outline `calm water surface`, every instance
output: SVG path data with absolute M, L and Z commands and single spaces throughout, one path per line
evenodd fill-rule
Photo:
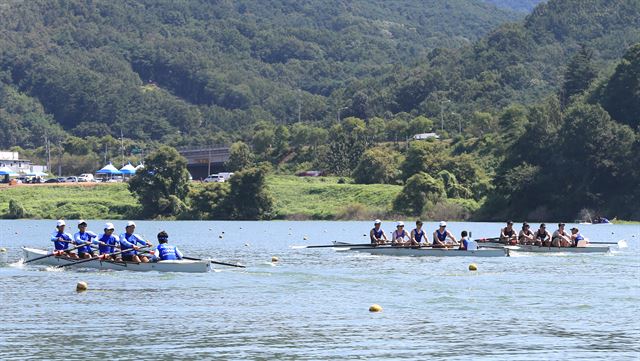
M 336 252 L 331 249 L 290 249 L 295 244 L 325 244 L 332 240 L 365 243 L 371 222 L 138 222 L 138 233 L 152 237 L 163 228 L 186 255 L 247 264 L 246 270 L 224 267 L 208 274 L 148 273 L 67 270 L 58 271 L 15 263 L 0 265 L 0 296 L 2 312 L 0 327 L 0 360 L 53 359 L 241 359 L 264 360 L 378 359 L 393 360 L 441 359 L 456 360 L 636 360 L 640 359 L 640 225 L 581 226 L 583 233 L 593 241 L 628 240 L 629 248 L 608 254 L 572 255 L 527 255 L 499 258 L 400 258 Z M 0 221 L 0 246 L 9 250 L 9 263 L 22 258 L 20 246 L 49 247 L 48 235 L 53 229 L 53 221 L 4 221 Z M 485 223 L 449 223 L 456 235 L 463 229 L 472 230 L 475 237 L 494 236 L 501 225 Z M 74 291 L 77 281 L 88 281 L 90 291 L 79 294 Z M 369 313 L 367 307 L 376 302 L 384 308 L 383 313 Z M 98 231 L 105 221 L 90 221 L 90 229 Z M 471 262 L 478 263 L 478 273 L 466 270 Z M 115 222 L 118 232 L 124 228 L 124 222 Z M 435 230 L 435 223 L 427 223 L 426 230 Z M 277 256 L 280 261 L 272 265 L 271 256 Z

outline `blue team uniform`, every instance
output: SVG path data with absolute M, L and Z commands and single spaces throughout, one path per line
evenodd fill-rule
M 413 230 L 414 233 L 416 242 L 420 243 L 425 234 L 424 232 L 425 231 L 421 229 L 418 233 L 418 230 L 416 229 Z
M 175 246 L 165 243 L 163 244 L 159 244 L 156 249 L 156 257 L 160 260 L 179 260 L 183 258 L 182 253 Z
M 68 249 L 69 247 L 69 243 L 73 241 L 72 240 L 71 235 L 67 233 L 57 231 L 52 233 L 51 237 L 51 241 L 54 242 L 54 246 L 56 251 L 64 251 Z M 60 238 L 67 242 L 65 242 L 57 240 Z
M 130 250 L 122 253 L 125 255 L 135 255 L 139 253 L 137 251 L 133 250 L 133 246 L 137 245 L 140 246 L 144 246 L 148 244 L 141 236 L 134 234 L 130 234 L 124 233 L 120 235 L 120 245 L 122 250 Z
M 447 232 L 446 230 L 442 233 L 441 234 L 439 230 L 436 230 L 436 236 L 439 241 L 440 239 L 440 242 L 445 243 L 447 236 Z M 437 245 L 437 243 L 434 239 L 433 245 Z
M 89 231 L 87 232 L 78 232 L 74 234 L 73 239 L 76 245 L 78 246 L 84 244 L 88 242 L 92 242 L 92 240 L 98 236 L 94 233 Z M 92 249 L 90 245 L 86 245 L 77 249 L 79 254 L 84 253 L 92 253 Z
M 117 235 L 107 235 L 103 233 L 98 237 L 94 243 L 98 243 L 99 254 L 110 254 L 115 252 L 115 247 L 120 243 Z
M 575 247 L 577 247 L 579 241 L 581 241 L 585 239 L 580 233 L 577 233 L 576 237 L 575 238 L 574 242 L 572 246 Z

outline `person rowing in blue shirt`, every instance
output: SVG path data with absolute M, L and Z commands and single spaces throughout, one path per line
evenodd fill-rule
M 582 235 L 579 231 L 579 229 L 574 227 L 575 228 L 571 228 L 571 233 L 572 233 L 570 237 L 572 241 L 571 246 L 572 247 L 586 247 L 588 244 L 588 240 L 584 237 Z
M 117 252 L 116 248 L 120 248 L 120 244 L 118 236 L 113 234 L 115 229 L 114 225 L 108 222 L 104 226 L 104 233 L 98 236 L 94 242 L 98 245 L 98 251 L 101 258 L 105 260 L 121 261 L 121 255 L 111 255 Z
M 149 260 L 146 256 L 142 255 L 137 252 L 141 247 L 139 246 L 146 246 L 151 247 L 152 245 L 150 242 L 146 241 L 140 236 L 134 233 L 136 225 L 133 221 L 129 221 L 125 229 L 125 233 L 120 235 L 120 246 L 123 251 L 128 250 L 122 254 L 122 259 L 126 261 L 147 263 Z
M 428 243 L 427 236 L 426 238 L 425 233 L 423 229 L 422 230 L 423 223 L 421 220 L 417 220 L 416 223 L 416 228 L 411 231 L 410 235 L 411 245 L 414 246 L 421 246 L 421 242 L 423 242 Z
M 373 246 L 385 244 L 388 240 L 384 231 L 381 227 L 381 220 L 377 219 L 374 222 L 374 228 L 371 229 L 370 234 L 370 239 L 371 243 Z
M 90 231 L 86 231 L 87 227 L 87 222 L 83 220 L 78 220 L 78 226 L 79 232 L 76 232 L 73 237 L 74 242 L 76 246 L 80 246 L 84 244 L 84 246 L 78 248 L 77 251 L 78 258 L 83 259 L 90 258 L 94 256 L 93 248 L 91 248 L 92 240 L 98 235 Z
M 452 233 L 446 229 L 447 224 L 444 220 L 439 223 L 439 227 L 433 234 L 433 242 L 432 247 L 437 248 L 446 248 L 447 246 L 446 240 L 448 238 L 452 241 L 454 246 L 459 246 L 458 243 Z
M 70 234 L 64 232 L 66 224 L 64 220 L 58 220 L 56 224 L 56 231 L 52 233 L 51 237 L 51 241 L 54 242 L 54 253 L 61 256 L 65 255 L 70 258 L 76 259 L 79 257 L 69 249 L 69 244 L 72 243 L 72 238 Z
M 161 231 L 157 236 L 159 244 L 156 249 L 156 251 L 153 259 L 154 261 L 177 260 L 181 260 L 183 257 L 183 255 L 176 246 L 170 245 L 168 244 L 168 240 L 169 236 L 165 231 Z

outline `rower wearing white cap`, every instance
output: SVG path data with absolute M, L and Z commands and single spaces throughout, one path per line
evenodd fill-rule
M 65 255 L 71 258 L 77 259 L 77 255 L 69 250 L 69 244 L 72 243 L 72 238 L 70 234 L 64 232 L 66 224 L 64 220 L 58 220 L 56 223 L 56 231 L 52 233 L 51 237 L 51 241 L 53 241 L 55 250 L 54 253 L 61 255 Z
M 402 221 L 398 221 L 396 225 L 396 229 L 392 234 L 392 245 L 397 246 L 403 246 L 409 244 L 410 244 L 409 234 L 404 229 L 404 224 Z
M 374 245 L 380 245 L 385 244 L 388 240 L 384 231 L 381 227 L 381 220 L 377 219 L 374 222 L 374 228 L 372 228 L 370 232 L 370 236 L 371 244 Z
M 122 257 L 124 261 L 131 261 L 140 263 L 141 262 L 146 263 L 149 261 L 147 257 L 140 254 L 136 251 L 141 247 L 138 245 L 147 246 L 153 246 L 150 242 L 144 240 L 140 235 L 134 234 L 135 229 L 136 225 L 133 221 L 129 221 L 126 226 L 124 233 L 120 235 L 120 245 L 123 251 L 126 250 L 130 250 L 122 253 Z
M 439 223 L 439 227 L 433 234 L 433 247 L 442 248 L 446 248 L 447 246 L 446 241 L 448 237 L 452 241 L 454 245 L 458 246 L 458 242 L 451 232 L 446 229 L 447 224 L 444 220 Z
M 97 237 L 96 243 L 99 245 L 98 248 L 100 257 L 104 259 L 120 261 L 121 259 L 120 255 L 111 255 L 117 252 L 115 248 L 119 248 L 119 239 L 117 235 L 113 234 L 115 229 L 114 225 L 109 222 L 104 225 L 104 233 Z
M 78 226 L 79 232 L 76 232 L 73 237 L 76 246 L 85 245 L 77 249 L 78 258 L 90 258 L 94 256 L 93 251 L 91 247 L 92 239 L 96 238 L 98 235 L 90 231 L 86 231 L 87 227 L 87 222 L 83 220 L 78 220 Z

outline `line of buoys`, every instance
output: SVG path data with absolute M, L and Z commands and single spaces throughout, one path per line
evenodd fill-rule
M 370 312 L 381 312 L 383 310 L 381 306 L 377 304 L 374 304 L 370 306 L 369 309 Z
M 87 290 L 88 289 L 88 285 L 87 282 L 83 281 L 81 281 L 77 283 L 76 287 L 76 291 L 79 292 L 83 292 Z
M 477 269 L 478 269 L 476 264 L 475 263 L 471 263 L 468 268 L 469 268 L 470 271 L 477 271 Z

